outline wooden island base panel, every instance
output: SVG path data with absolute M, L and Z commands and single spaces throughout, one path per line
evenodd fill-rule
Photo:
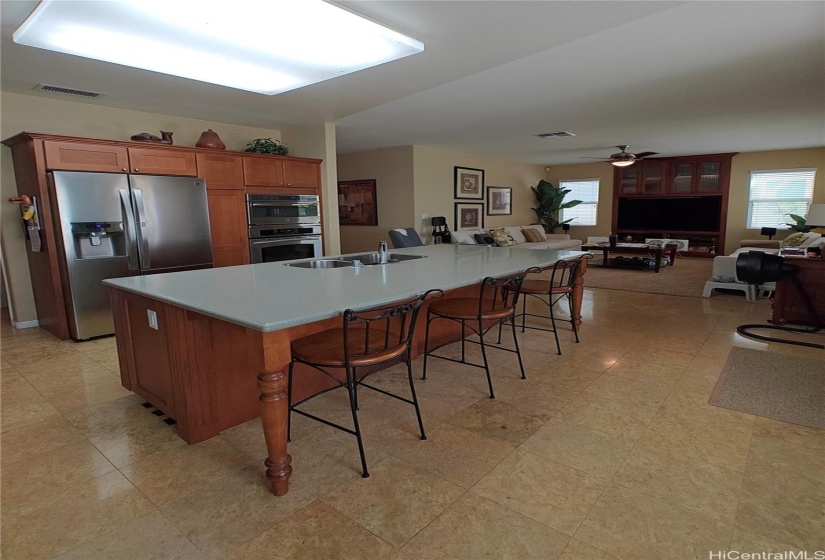
M 260 417 L 267 446 L 266 479 L 271 492 L 279 496 L 287 493 L 292 470 L 291 459 L 287 451 L 286 431 L 288 410 L 287 379 L 291 340 L 340 325 L 339 316 L 264 332 L 117 287 L 108 282 L 114 316 L 122 384 L 175 420 L 179 436 L 190 444 L 201 442 L 237 425 Z M 293 389 L 297 400 L 334 386 L 334 381 L 304 365 Z M 460 339 L 460 326 L 443 322 L 435 340 L 437 345 Z M 580 269 L 573 296 L 574 321 L 581 324 L 582 278 L 587 264 Z M 470 285 L 447 290 L 444 297 L 475 297 L 478 288 L 474 282 Z M 418 327 L 413 347 L 415 357 L 423 352 L 424 329 Z M 151 310 L 157 314 L 157 330 L 148 324 L 146 313 Z

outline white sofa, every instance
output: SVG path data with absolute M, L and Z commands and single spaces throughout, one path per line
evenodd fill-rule
M 776 254 L 780 253 L 780 248 L 751 247 L 743 246 L 730 255 L 714 257 L 713 263 L 712 276 L 705 284 L 703 292 L 703 297 L 710 297 L 715 289 L 739 290 L 745 292 L 747 301 L 754 301 L 760 293 L 774 291 L 775 283 L 768 283 L 758 286 L 750 285 L 739 280 L 736 273 L 736 262 L 739 255 L 749 251 L 760 251 L 770 254 Z M 825 238 L 815 233 L 804 234 L 800 242 L 791 246 L 806 249 L 818 246 L 821 250 L 825 249 Z
M 517 248 L 548 249 L 558 250 L 562 249 L 573 250 L 580 250 L 582 242 L 581 240 L 571 239 L 569 235 L 565 234 L 545 234 L 542 225 L 531 224 L 531 225 L 504 227 L 516 243 L 513 247 Z M 489 229 L 485 230 L 467 230 L 451 232 L 452 243 L 465 244 L 478 244 L 475 238 L 475 234 L 482 234 L 489 235 Z M 535 242 L 528 242 L 521 230 L 526 228 L 530 228 L 535 230 L 545 237 L 545 241 Z

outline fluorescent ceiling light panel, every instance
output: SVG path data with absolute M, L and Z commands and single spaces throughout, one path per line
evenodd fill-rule
M 20 44 L 269 95 L 273 95 L 416 54 L 424 50 L 423 43 L 323 0 L 216 1 L 212 0 L 117 0 L 99 1 L 43 0 L 14 34 L 14 41 Z

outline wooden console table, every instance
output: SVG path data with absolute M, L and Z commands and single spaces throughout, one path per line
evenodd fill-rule
M 787 258 L 785 262 L 798 268 L 797 276 L 811 301 L 816 312 L 821 320 L 825 320 L 825 258 Z M 786 277 L 776 282 L 776 289 L 774 298 L 771 322 L 775 324 L 793 323 L 802 324 L 811 324 L 812 322 L 791 277 Z

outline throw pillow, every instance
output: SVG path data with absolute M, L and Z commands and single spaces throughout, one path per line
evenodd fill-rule
M 796 232 L 789 235 L 782 241 L 781 246 L 782 248 L 789 247 L 797 247 L 801 245 L 806 237 L 806 233 Z
M 541 242 L 546 241 L 546 237 L 543 236 L 538 230 L 531 228 L 522 228 L 522 233 L 527 241 L 528 242 Z
M 452 236 L 453 242 L 459 244 L 476 244 L 476 242 L 471 234 L 464 232 L 450 232 Z
M 495 241 L 489 235 L 482 233 L 478 234 L 474 234 L 474 238 L 477 244 L 484 245 L 494 245 Z
M 489 230 L 490 235 L 493 239 L 496 245 L 500 247 L 504 247 L 516 245 L 516 242 L 513 238 L 505 228 L 494 228 Z

